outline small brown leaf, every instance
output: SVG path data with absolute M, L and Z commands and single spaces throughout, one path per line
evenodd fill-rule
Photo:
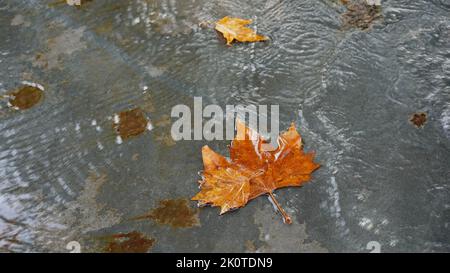
M 31 108 L 35 105 L 42 99 L 43 95 L 43 91 L 37 87 L 26 85 L 17 90 L 10 94 L 10 98 L 9 102 L 12 106 L 22 110 Z
M 143 133 L 148 128 L 149 122 L 145 116 L 144 112 L 139 108 L 134 109 L 121 112 L 117 115 L 116 114 L 115 120 L 113 126 L 115 128 L 117 133 L 121 138 L 126 139 L 130 137 L 139 135 Z
M 423 127 L 427 120 L 427 114 L 423 112 L 418 112 L 420 113 L 415 113 L 411 116 L 410 121 L 410 122 L 418 128 L 419 128 Z

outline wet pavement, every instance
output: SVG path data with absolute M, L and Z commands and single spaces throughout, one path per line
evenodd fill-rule
M 0 252 L 68 252 L 66 245 L 72 241 L 80 242 L 81 251 L 222 252 L 368 252 L 367 243 L 377 241 L 382 252 L 450 251 L 450 0 L 382 1 L 382 8 L 368 7 L 355 0 L 348 4 L 331 0 L 262 0 L 248 1 L 226 0 L 92 0 L 77 8 L 57 0 L 2 0 L 0 8 Z M 229 141 L 174 141 L 170 136 L 172 106 L 180 104 L 192 106 L 194 96 L 202 96 L 204 104 L 232 105 L 243 104 L 280 105 L 280 130 L 295 122 L 304 140 L 306 151 L 314 151 L 321 168 L 314 173 L 312 181 L 301 188 L 287 188 L 276 192 L 277 198 L 294 220 L 292 225 L 284 225 L 266 197 L 260 197 L 237 211 L 220 216 L 217 208 L 196 208 L 196 203 L 188 200 L 198 192 L 199 173 L 202 169 L 201 148 L 205 144 L 227 156 Z M 225 16 L 253 19 L 251 27 L 270 38 L 268 42 L 227 45 L 209 25 Z M 120 115 L 132 121 L 126 126 L 116 122 Z

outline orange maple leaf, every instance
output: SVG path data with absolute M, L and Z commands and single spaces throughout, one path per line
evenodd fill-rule
M 227 41 L 227 45 L 231 45 L 234 39 L 241 42 L 255 42 L 268 40 L 268 38 L 262 35 L 257 34 L 255 31 L 245 26 L 252 22 L 252 20 L 248 20 L 237 18 L 233 18 L 227 16 L 216 22 L 215 29 L 223 34 L 224 37 Z
M 268 194 L 282 215 L 285 223 L 291 224 L 292 220 L 279 204 L 273 195 L 273 191 L 279 188 L 291 186 L 300 186 L 310 180 L 312 172 L 320 166 L 313 162 L 314 153 L 304 154 L 302 140 L 294 124 L 277 138 L 278 145 L 277 149 L 272 146 L 254 131 L 241 122 L 237 121 L 237 134 L 230 147 L 230 160 L 215 152 L 206 145 L 202 149 L 202 154 L 204 166 L 203 179 L 199 181 L 201 190 L 191 199 L 197 201 L 200 206 L 204 205 L 221 206 L 220 214 L 245 206 L 251 200 L 263 194 Z

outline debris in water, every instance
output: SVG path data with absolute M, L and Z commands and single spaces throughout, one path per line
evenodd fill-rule
M 113 253 L 145 253 L 149 251 L 156 241 L 156 240 L 152 238 L 148 238 L 144 236 L 140 233 L 136 231 L 131 231 L 133 232 L 123 234 L 123 233 L 112 235 L 105 238 L 110 241 L 103 251 Z
M 130 137 L 139 135 L 149 128 L 149 122 L 145 116 L 144 112 L 140 108 L 136 108 L 128 111 L 121 112 L 117 115 L 114 116 L 114 123 L 113 127 L 120 138 L 125 140 Z
M 159 206 L 148 213 L 144 215 L 133 218 L 133 220 L 138 220 L 149 219 L 154 221 L 159 224 L 171 226 L 175 228 L 187 228 L 196 226 L 200 226 L 200 221 L 198 215 L 199 211 L 198 208 L 190 208 L 188 200 L 184 199 L 167 199 L 159 202 Z
M 413 114 L 410 119 L 410 122 L 418 128 L 422 128 L 426 122 L 427 120 L 427 114 L 423 112 L 418 112 Z
M 35 105 L 42 99 L 43 95 L 43 88 L 39 88 L 41 87 L 37 85 L 34 86 L 30 85 L 26 85 L 8 95 L 10 98 L 9 102 L 11 106 L 17 109 L 23 110 L 24 109 L 28 109 L 34 106 Z
M 343 13 L 341 17 L 343 22 L 343 28 L 345 29 L 349 28 L 354 27 L 364 30 L 368 29 L 372 24 L 376 20 L 382 17 L 381 12 L 381 6 L 376 4 L 370 4 L 366 1 L 340 1 L 348 10 L 344 13 Z
M 198 25 L 199 27 L 204 29 L 209 28 L 213 26 L 213 23 L 210 21 L 202 21 L 198 23 Z

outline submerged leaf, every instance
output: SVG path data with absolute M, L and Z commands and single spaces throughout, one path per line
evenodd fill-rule
M 110 241 L 104 249 L 105 252 L 114 253 L 145 253 L 149 251 L 152 247 L 156 241 L 155 239 L 146 237 L 142 234 L 136 231 L 133 231 L 129 233 L 121 233 L 112 235 L 104 238 Z
M 423 112 L 418 112 L 420 113 L 414 113 L 410 118 L 410 122 L 418 128 L 419 128 L 423 127 L 427 120 L 427 114 Z
M 200 226 L 200 221 L 198 215 L 199 210 L 190 208 L 189 204 L 187 199 L 167 199 L 159 201 L 159 206 L 151 211 L 144 215 L 133 218 L 133 220 L 142 220 L 147 219 L 152 220 L 159 224 L 172 226 L 174 228 L 188 228 L 196 226 Z
M 341 15 L 342 20 L 344 29 L 353 28 L 358 28 L 362 30 L 365 30 L 370 28 L 374 22 L 382 17 L 381 10 L 381 5 L 376 1 L 358 0 L 353 1 L 340 1 L 346 6 L 347 11 Z
M 126 139 L 135 136 L 137 136 L 143 133 L 152 126 L 151 125 L 141 108 L 135 108 L 133 109 L 121 112 L 119 114 L 115 114 L 114 119 L 113 127 L 116 131 L 117 135 L 119 135 L 122 139 Z
M 40 102 L 43 96 L 43 92 L 40 88 L 33 86 L 26 85 L 10 94 L 10 98 L 9 102 L 11 106 L 21 110 L 28 109 Z

